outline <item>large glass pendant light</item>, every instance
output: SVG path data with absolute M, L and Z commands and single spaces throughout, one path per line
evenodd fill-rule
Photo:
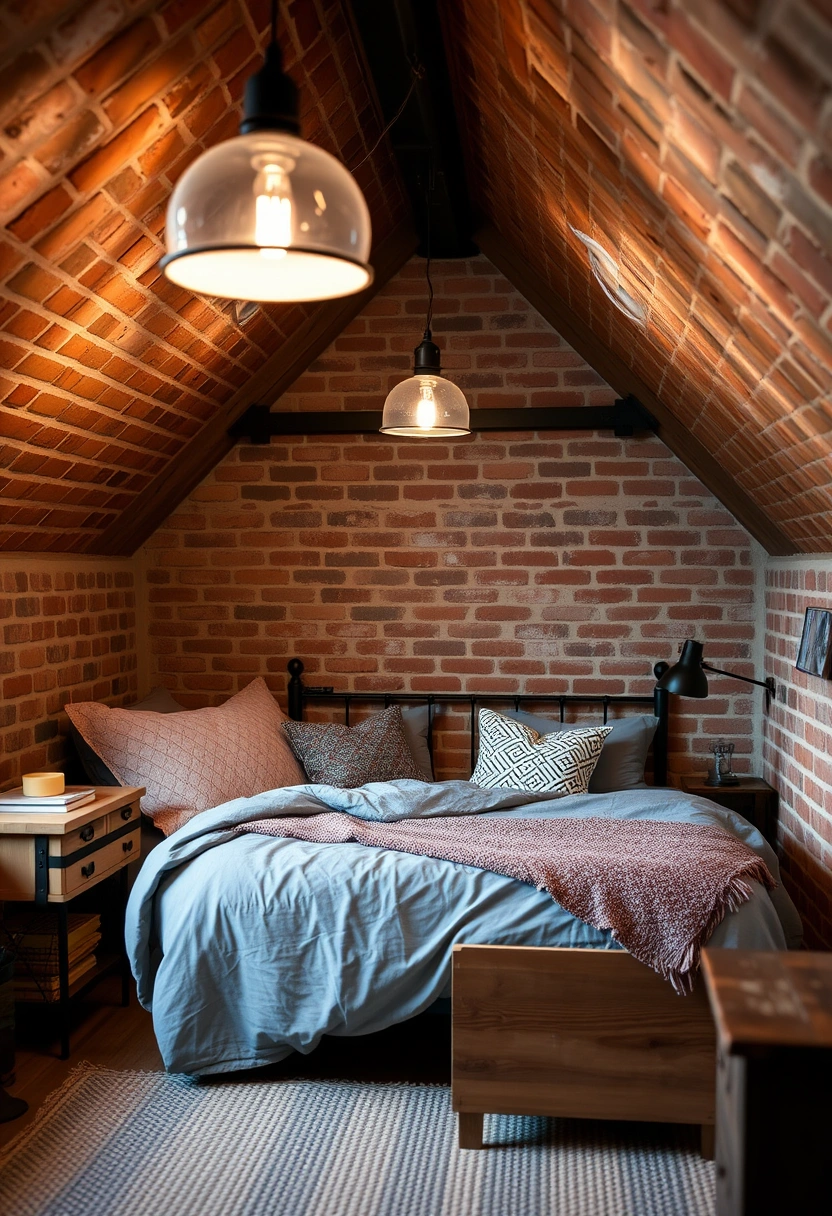
M 440 349 L 432 340 L 431 325 L 433 302 L 433 289 L 430 277 L 430 227 L 428 222 L 428 244 L 426 264 L 426 275 L 429 293 L 428 311 L 422 342 L 414 349 L 414 375 L 394 387 L 386 398 L 380 432 L 387 434 L 409 437 L 448 437 L 470 433 L 469 407 L 463 392 L 454 384 L 441 376 Z
M 299 138 L 297 87 L 282 70 L 282 58 L 276 35 L 276 0 L 272 2 L 272 40 L 267 49 L 263 68 L 246 82 L 241 134 L 206 151 L 186 170 L 175 187 L 167 209 L 166 230 L 167 253 L 160 263 L 169 279 L 191 291 L 216 297 L 253 301 L 306 301 L 340 297 L 358 292 L 372 282 L 373 272 L 368 263 L 371 243 L 371 220 L 363 194 L 346 167 L 328 152 Z

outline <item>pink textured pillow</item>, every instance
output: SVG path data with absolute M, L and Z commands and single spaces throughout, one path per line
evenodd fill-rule
M 110 708 L 92 701 L 64 707 L 75 727 L 123 785 L 146 786 L 142 808 L 168 836 L 197 813 L 238 797 L 249 796 L 271 789 L 304 783 L 306 778 L 292 752 L 281 726 L 287 720 L 261 677 L 219 707 L 169 714 Z

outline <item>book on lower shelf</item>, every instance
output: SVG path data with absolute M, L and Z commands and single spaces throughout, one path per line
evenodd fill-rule
M 28 1001 L 56 1001 L 59 995 L 58 913 L 46 912 L 14 912 L 4 917 L 3 926 L 8 936 L 16 960 L 14 982 L 16 999 Z M 95 950 L 101 940 L 99 913 L 68 913 L 68 954 L 70 986 L 97 965 Z
M 18 977 L 16 972 L 14 982 L 15 996 L 16 1000 L 33 1001 L 43 1000 L 49 1002 L 57 1001 L 60 996 L 60 983 L 58 974 L 34 977 Z M 74 966 L 70 967 L 68 981 L 70 987 L 87 973 L 95 968 L 97 961 L 94 953 L 89 953 Z
M 15 979 L 24 979 L 33 975 L 38 977 L 56 975 L 58 971 L 58 958 L 56 950 L 19 952 L 17 956 Z M 94 950 L 101 940 L 101 933 L 95 933 L 85 939 L 73 949 L 69 950 L 68 961 L 70 970 Z
M 58 914 L 50 911 L 32 913 L 15 911 L 4 916 L 3 925 L 6 931 L 13 939 L 13 950 L 16 955 L 33 952 L 39 953 L 50 952 L 57 962 L 58 938 Z M 68 948 L 71 954 L 82 941 L 100 931 L 101 918 L 99 913 L 72 912 L 67 915 L 68 929 Z

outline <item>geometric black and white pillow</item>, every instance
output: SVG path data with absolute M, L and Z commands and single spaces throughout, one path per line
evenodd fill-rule
M 470 779 L 472 783 L 484 788 L 506 788 L 567 795 L 585 793 L 605 740 L 613 726 L 581 728 L 542 735 L 530 727 L 487 708 L 479 711 L 479 751 L 476 767 Z

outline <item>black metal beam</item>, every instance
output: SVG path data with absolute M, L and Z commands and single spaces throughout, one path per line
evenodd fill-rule
M 469 412 L 472 432 L 496 431 L 529 432 L 556 430 L 612 430 L 618 437 L 657 429 L 656 421 L 634 396 L 616 400 L 612 406 L 493 409 L 474 409 Z M 253 444 L 267 444 L 272 436 L 319 434 L 370 434 L 380 432 L 382 411 L 341 411 L 296 413 L 273 411 L 266 405 L 252 405 L 228 433 L 235 441 L 244 439 Z
M 410 199 L 420 242 L 420 254 L 426 255 L 428 222 L 430 226 L 430 250 L 432 257 L 469 257 L 476 253 L 461 148 L 436 0 L 348 0 L 347 12 L 363 53 L 368 82 L 373 89 L 385 124 L 395 116 L 411 84 L 415 64 L 420 73 L 412 97 L 388 134 Z

